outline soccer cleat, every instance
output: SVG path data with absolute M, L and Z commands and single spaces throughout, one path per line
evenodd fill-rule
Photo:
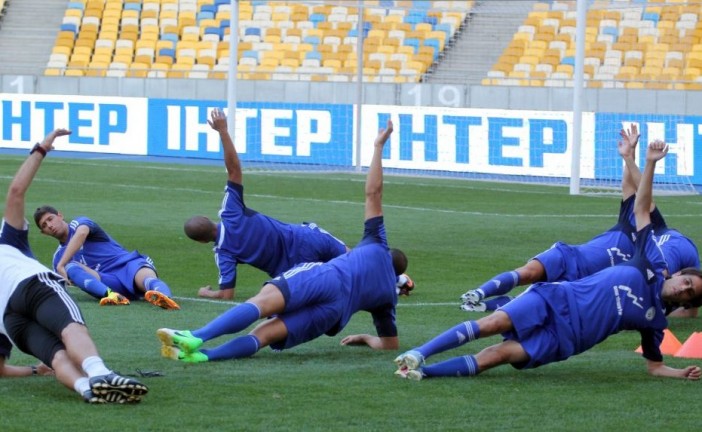
M 95 395 L 90 389 L 83 392 L 82 396 L 85 402 L 91 404 L 103 404 L 107 403 L 107 400 Z
M 478 303 L 482 301 L 483 297 L 482 293 L 478 290 L 471 290 L 461 295 L 461 300 L 465 303 Z
M 399 277 L 398 275 L 398 280 L 396 284 L 397 294 L 401 296 L 409 296 L 411 292 L 415 287 L 415 285 L 411 278 L 406 274 L 402 273 Z
M 99 302 L 100 306 L 113 305 L 129 305 L 130 301 L 124 296 L 116 292 L 109 290 L 106 296 L 102 298 Z
M 481 301 L 482 302 L 472 303 L 465 303 L 460 306 L 461 310 L 468 312 L 484 312 L 488 309 L 486 303 Z
M 193 353 L 198 350 L 203 343 L 202 339 L 193 336 L 191 332 L 186 330 L 180 331 L 165 328 L 157 329 L 157 335 L 161 341 L 164 348 L 165 347 L 177 347 L 186 354 Z M 163 353 L 163 347 L 161 352 Z
M 162 346 L 161 351 L 162 356 L 187 363 L 201 363 L 210 361 L 207 355 L 199 351 L 194 352 L 190 353 L 186 353 L 176 347 L 172 346 Z
M 400 370 L 404 368 L 411 369 L 416 369 L 420 367 L 424 362 L 424 358 L 422 354 L 417 351 L 410 350 L 398 356 L 394 361 Z
M 404 366 L 393 373 L 401 378 L 410 380 L 419 381 L 423 379 L 424 375 L 421 369 L 411 369 L 406 366 Z
M 145 293 L 144 300 L 154 305 L 164 309 L 171 310 L 179 310 L 180 308 L 178 304 L 163 293 L 154 290 L 150 290 Z
M 117 403 L 121 404 L 128 403 L 137 403 L 141 401 L 141 397 L 149 392 L 147 386 L 132 378 L 124 377 L 114 373 L 109 373 L 111 374 L 98 376 L 90 378 L 91 391 L 95 397 L 101 398 L 110 403 Z

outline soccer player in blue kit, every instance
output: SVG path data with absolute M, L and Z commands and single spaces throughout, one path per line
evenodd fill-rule
M 257 295 L 225 312 L 203 327 L 192 331 L 180 331 L 164 328 L 158 330 L 157 335 L 162 343 L 161 354 L 166 357 L 192 363 L 249 357 L 268 345 L 277 350 L 288 349 L 316 338 L 324 334 L 331 336 L 338 334 L 357 311 L 368 311 L 372 316 L 377 335 L 363 334 L 345 336 L 341 341 L 341 345 L 366 345 L 374 349 L 394 350 L 400 346 L 395 319 L 398 296 L 396 289 L 397 279 L 407 268 L 407 258 L 400 250 L 388 248 L 382 208 L 383 175 L 382 170 L 382 149 L 394 129 L 389 120 L 386 128 L 380 131 L 374 143 L 374 150 L 367 176 L 365 190 L 365 228 L 363 238 L 358 245 L 349 252 L 325 263 L 316 262 L 300 264 L 265 283 Z M 247 335 L 238 337 L 215 348 L 201 349 L 202 344 L 221 335 L 239 332 L 260 319 L 270 317 L 259 324 Z
M 101 228 L 97 223 L 85 216 L 76 217 L 69 224 L 65 221 L 62 213 L 50 206 L 42 206 L 35 211 L 34 219 L 41 232 L 58 240 L 59 244 L 53 256 L 53 266 L 56 271 L 87 293 L 100 300 L 100 305 L 126 305 L 131 300 L 142 298 L 148 302 L 164 309 L 180 309 L 179 305 L 170 298 L 172 294 L 169 286 L 159 278 L 151 258 L 136 251 L 128 251 Z
M 653 141 L 648 148 L 645 167 L 635 199 L 634 210 L 637 231 L 634 243 L 634 253 L 631 259 L 576 281 L 535 283 L 519 296 L 496 311 L 476 321 L 463 322 L 418 347 L 406 352 L 395 359 L 398 369 L 396 373 L 399 377 L 417 380 L 432 377 L 473 376 L 500 365 L 509 363 L 517 369 L 532 368 L 563 360 L 588 350 L 608 337 L 623 330 L 636 330 L 640 332 L 643 356 L 647 361 L 648 372 L 652 375 L 697 380 L 702 374 L 698 365 L 678 369 L 666 366 L 659 347 L 668 324 L 665 314 L 673 308 L 681 306 L 699 306 L 702 302 L 702 272 L 693 268 L 684 269 L 677 275 L 665 278 L 666 264 L 652 229 L 650 210 L 652 202 L 652 184 L 656 162 L 664 157 L 669 147 L 661 141 Z M 502 333 L 503 342 L 487 347 L 475 355 L 465 355 L 430 365 L 424 363 L 430 356 L 452 349 L 471 341 Z
M 635 151 L 639 136 L 637 127 L 634 123 L 628 130 L 621 129 L 621 139 L 618 144 L 618 151 L 625 163 L 622 178 L 622 200 L 617 224 L 604 233 L 581 245 L 571 245 L 560 242 L 555 243 L 550 249 L 536 256 L 520 268 L 499 274 L 476 289 L 467 292 L 461 296 L 463 310 L 478 312 L 495 310 L 512 299 L 507 293 L 517 286 L 523 286 L 538 282 L 571 281 L 585 277 L 605 268 L 630 259 L 633 251 L 633 233 L 635 225 L 633 207 L 636 191 L 642 174 L 636 164 Z M 662 215 L 656 206 L 652 203 L 651 216 L 653 228 L 668 265 L 668 274 L 674 274 L 684 268 L 700 268 L 698 251 L 692 240 L 677 231 L 668 227 Z M 677 310 L 673 316 L 697 316 L 697 307 Z
M 25 218 L 25 195 L 45 157 L 53 148 L 54 139 L 72 133 L 65 129 L 56 129 L 48 134 L 42 142 L 36 144 L 15 175 L 7 192 L 3 219 L 0 228 L 0 364 L 4 374 L 35 373 L 48 374 L 47 368 L 29 368 L 22 371 L 4 366 L 4 359 L 9 357 L 12 346 L 9 341 L 22 351 L 37 358 L 52 368 L 58 381 L 68 388 L 77 392 L 87 403 L 138 403 L 149 389 L 137 380 L 121 376 L 106 367 L 89 333 L 79 308 L 66 291 L 64 278 L 43 265 L 33 256 L 28 239 L 28 224 Z
M 344 243 L 314 224 L 288 224 L 257 212 L 247 207 L 244 202 L 243 176 L 241 163 L 227 127 L 227 119 L 223 110 L 214 109 L 208 122 L 212 128 L 219 133 L 223 149 L 225 166 L 228 174 L 228 179 L 221 208 L 219 212 L 220 222 L 216 223 L 205 216 L 194 216 L 185 222 L 184 231 L 189 238 L 201 243 L 214 243 L 215 262 L 219 270 L 219 290 L 213 290 L 209 285 L 199 289 L 198 295 L 202 297 L 224 299 L 234 299 L 238 263 L 248 264 L 265 272 L 272 278 L 298 264 L 306 262 L 325 262 L 347 252 L 348 249 Z

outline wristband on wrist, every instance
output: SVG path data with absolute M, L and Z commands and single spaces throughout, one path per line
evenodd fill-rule
M 39 144 L 41 143 L 36 143 L 32 149 L 30 151 L 30 155 L 37 151 L 39 153 L 43 156 L 41 157 L 45 157 L 47 153 L 45 149 Z
M 38 371 L 36 366 L 35 365 L 31 365 L 31 373 L 33 376 L 38 375 Z

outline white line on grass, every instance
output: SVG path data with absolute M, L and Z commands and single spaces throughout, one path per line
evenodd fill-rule
M 187 301 L 203 303 L 220 304 L 220 305 L 235 306 L 241 304 L 241 302 L 233 302 L 221 300 L 216 300 L 204 298 L 198 298 L 186 297 L 174 296 L 171 298 L 182 301 Z M 409 303 L 405 303 L 401 299 L 397 306 L 400 307 L 422 307 L 445 306 L 453 306 L 458 307 L 460 302 L 458 301 L 451 303 L 443 303 L 439 302 L 435 303 L 431 302 Z

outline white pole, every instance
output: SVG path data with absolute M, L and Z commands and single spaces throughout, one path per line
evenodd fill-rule
M 356 139 L 356 150 L 355 154 L 356 160 L 356 171 L 361 171 L 362 167 L 361 160 L 361 143 L 362 145 L 361 133 L 362 127 L 361 112 L 363 96 L 363 45 L 364 23 L 364 4 L 363 0 L 358 0 L 357 40 L 357 49 L 356 94 L 356 107 L 355 111 L 356 125 L 355 131 Z
M 230 48 L 229 53 L 228 81 L 227 86 L 227 100 L 228 122 L 228 131 L 231 137 L 235 140 L 237 95 L 237 76 L 239 29 L 239 10 L 238 6 L 239 0 L 230 0 L 231 10 L 230 25 L 229 44 Z
M 570 183 L 570 195 L 578 195 L 580 192 L 580 162 L 582 135 L 582 99 L 584 80 L 584 71 L 585 33 L 586 23 L 587 7 L 586 0 L 577 0 L 576 31 L 576 52 L 573 85 L 573 119 L 572 142 L 571 174 Z

